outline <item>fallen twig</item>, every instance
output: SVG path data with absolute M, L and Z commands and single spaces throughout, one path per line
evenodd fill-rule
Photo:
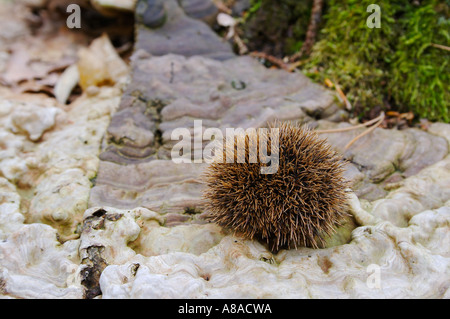
M 232 13 L 232 10 L 225 5 L 222 1 L 216 1 L 215 3 L 217 7 L 219 10 L 220 11 L 225 13 L 229 15 L 233 14 Z
M 431 46 L 445 50 L 450 51 L 450 47 L 443 45 L 432 43 L 431 42 Z
M 363 127 L 369 126 L 373 124 L 375 124 L 369 128 L 351 140 L 344 148 L 344 150 L 346 150 L 355 142 L 362 137 L 370 133 L 371 132 L 383 122 L 385 118 L 385 116 L 384 112 L 381 112 L 379 116 L 367 122 L 357 125 L 349 127 L 341 128 L 337 129 L 321 130 L 315 130 L 315 132 L 319 134 L 332 133 L 336 133 L 348 131 L 357 129 Z
M 370 133 L 382 123 L 385 117 L 384 112 L 382 112 L 379 117 L 380 117 L 379 121 L 374 125 L 369 128 L 365 131 L 360 134 L 350 141 L 344 148 L 344 150 L 346 150 L 355 142 L 362 137 Z
M 239 54 L 242 55 L 246 54 L 249 51 L 247 47 L 243 41 L 242 40 L 236 32 L 233 36 L 233 39 L 234 41 L 237 45 L 239 49 Z
M 363 127 L 369 126 L 381 120 L 382 119 L 384 119 L 384 113 L 382 112 L 378 117 L 364 123 L 358 125 L 347 127 L 337 129 L 319 130 L 314 131 L 319 134 L 334 133 L 349 131 L 357 129 Z
M 312 8 L 310 20 L 307 31 L 305 40 L 299 52 L 291 56 L 290 62 L 294 62 L 298 60 L 304 56 L 309 54 L 314 44 L 317 32 L 318 26 L 320 22 L 323 5 L 323 0 L 314 0 Z
M 267 54 L 263 52 L 258 52 L 254 51 L 249 54 L 253 57 L 264 59 L 277 66 L 289 72 L 292 72 L 292 70 L 289 65 L 283 62 L 284 61 L 280 59 L 271 55 Z
M 268 61 L 274 65 L 289 72 L 292 72 L 299 66 L 303 63 L 303 61 L 299 61 L 294 63 L 285 63 L 283 60 L 271 55 L 267 54 L 263 52 L 257 52 L 255 51 L 250 53 L 250 56 L 267 60 Z
M 325 79 L 325 83 L 328 87 L 332 88 L 333 86 L 336 90 L 340 98 L 345 105 L 347 110 L 351 112 L 352 106 L 351 104 L 344 93 L 337 82 L 335 83 L 334 83 L 330 80 L 327 78 Z

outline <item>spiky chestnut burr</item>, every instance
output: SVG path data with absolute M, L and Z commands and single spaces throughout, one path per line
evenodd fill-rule
M 266 143 L 270 152 L 278 152 L 279 164 L 275 174 L 261 174 L 261 167 L 268 165 L 259 161 L 249 161 L 249 152 L 252 138 L 256 138 L 259 147 L 261 143 L 258 135 L 252 137 L 251 134 L 236 136 L 234 141 L 234 163 L 215 161 L 206 169 L 204 179 L 207 187 L 204 193 L 205 205 L 210 214 L 210 219 L 219 225 L 240 234 L 249 239 L 257 239 L 267 242 L 271 251 L 277 251 L 282 248 L 313 247 L 312 248 L 324 247 L 326 237 L 333 234 L 346 216 L 347 202 L 346 190 L 347 183 L 343 177 L 344 163 L 340 156 L 322 139 L 311 130 L 286 123 L 276 124 L 279 130 L 279 144 L 275 150 L 271 150 L 270 142 Z M 236 148 L 239 140 L 245 141 L 245 161 L 238 164 Z M 227 148 L 223 147 L 222 159 L 226 158 Z

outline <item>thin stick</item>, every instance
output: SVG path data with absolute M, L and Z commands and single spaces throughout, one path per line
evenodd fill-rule
M 340 96 L 344 103 L 348 111 L 349 109 L 349 112 L 352 108 L 352 106 L 348 100 L 346 96 L 338 84 L 334 84 L 336 90 Z
M 315 132 L 319 134 L 330 133 L 334 133 L 348 131 L 354 130 L 359 128 L 369 126 L 378 121 L 382 118 L 384 119 L 384 113 L 382 112 L 378 117 L 371 120 L 367 122 L 354 126 L 336 129 L 322 130 L 316 130 Z
M 344 150 L 346 150 L 355 142 L 362 137 L 370 133 L 382 123 L 385 117 L 384 114 L 384 112 L 383 111 L 380 115 L 381 118 L 379 120 L 376 124 L 369 128 L 365 131 L 357 136 L 353 139 L 345 146 Z
M 443 45 L 432 43 L 431 42 L 431 46 L 445 50 L 450 51 L 450 47 Z
M 240 37 L 239 37 L 237 33 L 235 31 L 233 38 L 235 42 L 238 46 L 239 50 L 239 54 L 242 55 L 246 54 L 249 51 L 247 47 Z
M 320 22 L 323 5 L 323 0 L 314 0 L 313 2 L 310 20 L 307 31 L 305 41 L 302 46 L 299 52 L 290 57 L 290 62 L 294 62 L 298 60 L 304 56 L 309 54 L 314 44 L 317 33 L 318 26 Z
M 229 15 L 233 14 L 232 13 L 232 10 L 225 5 L 222 1 L 215 1 L 215 3 L 218 9 L 223 12 Z
M 280 59 L 273 56 L 267 54 L 263 52 L 251 52 L 250 55 L 257 58 L 261 58 L 267 60 L 271 63 L 289 72 L 291 72 L 292 71 L 286 63 L 285 63 Z
M 325 84 L 330 88 L 334 87 L 338 94 L 338 98 L 340 98 L 345 105 L 348 111 L 349 109 L 349 112 L 352 108 L 352 106 L 351 104 L 344 93 L 336 81 L 336 83 L 333 83 L 330 79 L 326 78 L 325 80 Z

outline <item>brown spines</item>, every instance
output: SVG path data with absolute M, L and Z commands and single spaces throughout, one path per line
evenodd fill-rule
M 205 180 L 207 187 L 204 195 L 212 220 L 221 226 L 232 230 L 250 239 L 266 241 L 274 252 L 282 248 L 312 247 L 317 248 L 323 246 L 325 237 L 334 233 L 337 226 L 346 214 L 346 196 L 345 189 L 347 185 L 343 177 L 343 161 L 324 140 L 318 138 L 317 134 L 310 130 L 283 123 L 277 125 L 279 129 L 279 146 L 273 151 L 278 152 L 279 161 L 278 170 L 273 174 L 261 174 L 260 167 L 265 165 L 258 160 L 255 164 L 249 162 L 249 136 L 237 136 L 235 140 L 245 138 L 246 155 L 244 163 L 237 163 L 237 156 L 234 152 L 235 163 L 213 162 L 206 171 Z M 261 143 L 258 136 L 258 150 Z M 224 160 L 226 151 L 224 146 Z M 268 148 L 270 153 L 270 142 Z

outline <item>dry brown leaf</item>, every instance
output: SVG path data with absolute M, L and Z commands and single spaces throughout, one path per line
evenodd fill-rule
M 123 81 L 128 72 L 128 68 L 126 64 L 117 53 L 106 34 L 94 40 L 88 48 L 81 48 L 78 54 L 80 60 L 77 62 L 80 80 L 79 83 L 82 89 L 85 90 L 90 86 L 99 86 L 107 84 L 112 84 Z
M 54 94 L 57 101 L 62 104 L 65 104 L 69 97 L 71 92 L 75 88 L 79 81 L 79 74 L 77 65 L 73 63 L 73 65 L 67 68 L 61 75 L 55 85 L 54 90 Z

